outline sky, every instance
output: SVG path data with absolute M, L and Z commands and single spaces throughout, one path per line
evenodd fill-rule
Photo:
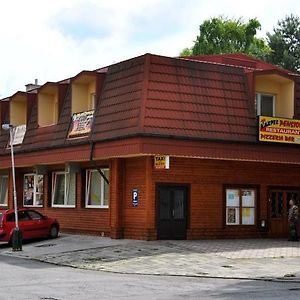
M 32 83 L 37 78 L 40 85 L 48 81 L 57 81 L 72 77 L 83 70 L 92 70 L 143 54 L 148 53 L 170 56 L 178 56 L 183 48 L 192 46 L 199 32 L 199 26 L 203 21 L 212 17 L 223 16 L 230 18 L 241 18 L 245 21 L 257 17 L 263 27 L 258 36 L 264 37 L 266 32 L 271 32 L 279 20 L 292 13 L 300 16 L 300 0 L 286 0 L 282 1 L 268 0 L 252 0 L 248 1 L 232 0 L 103 0 L 0 0 L 0 99 L 7 97 L 20 90 L 25 90 L 25 84 Z

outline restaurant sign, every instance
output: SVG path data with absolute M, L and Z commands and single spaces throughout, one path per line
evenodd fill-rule
M 74 113 L 72 117 L 68 138 L 74 138 L 84 136 L 90 133 L 94 114 L 94 110 L 90 110 L 92 111 L 88 111 L 79 113 Z
M 259 141 L 268 142 L 286 143 L 295 144 L 300 144 L 300 120 L 292 119 L 279 118 L 275 117 L 259 116 Z

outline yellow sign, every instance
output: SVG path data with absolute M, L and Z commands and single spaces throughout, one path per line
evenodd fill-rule
M 160 156 L 155 156 L 154 159 L 154 165 L 155 169 L 169 169 L 169 156 L 162 155 Z
M 277 118 L 275 117 L 259 116 L 259 141 L 268 142 L 286 143 L 295 144 L 300 144 L 300 120 L 292 119 Z

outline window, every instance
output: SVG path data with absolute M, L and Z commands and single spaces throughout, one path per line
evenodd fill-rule
M 41 206 L 43 205 L 44 195 L 44 176 L 42 175 L 30 174 L 25 174 L 24 176 L 23 189 L 23 205 L 26 206 Z
M 76 181 L 76 173 L 56 172 L 55 171 L 52 175 L 52 206 L 55 207 L 75 207 Z
M 86 173 L 86 207 L 103 208 L 107 208 L 109 205 L 109 186 L 108 184 L 98 170 L 87 170 Z M 102 174 L 108 179 L 109 177 L 109 169 L 101 169 Z
M 256 93 L 257 114 L 257 115 L 268 116 L 275 116 L 275 97 L 274 95 L 266 94 L 262 94 L 258 93 L 257 95 Z
M 39 220 L 43 219 L 43 215 L 42 215 L 39 213 L 35 211 L 27 211 L 27 212 L 29 216 L 32 220 Z
M 91 110 L 95 110 L 96 108 L 96 95 L 95 93 L 91 93 L 90 95 L 90 99 L 89 108 Z
M 256 191 L 253 189 L 226 189 L 226 225 L 255 225 L 255 205 Z
M 0 178 L 0 206 L 7 206 L 8 198 L 8 176 L 1 175 Z

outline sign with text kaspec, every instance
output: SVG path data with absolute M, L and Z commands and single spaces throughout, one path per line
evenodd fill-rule
M 292 119 L 279 118 L 275 117 L 259 116 L 259 141 L 268 142 L 285 143 L 296 144 L 300 144 L 300 120 Z

